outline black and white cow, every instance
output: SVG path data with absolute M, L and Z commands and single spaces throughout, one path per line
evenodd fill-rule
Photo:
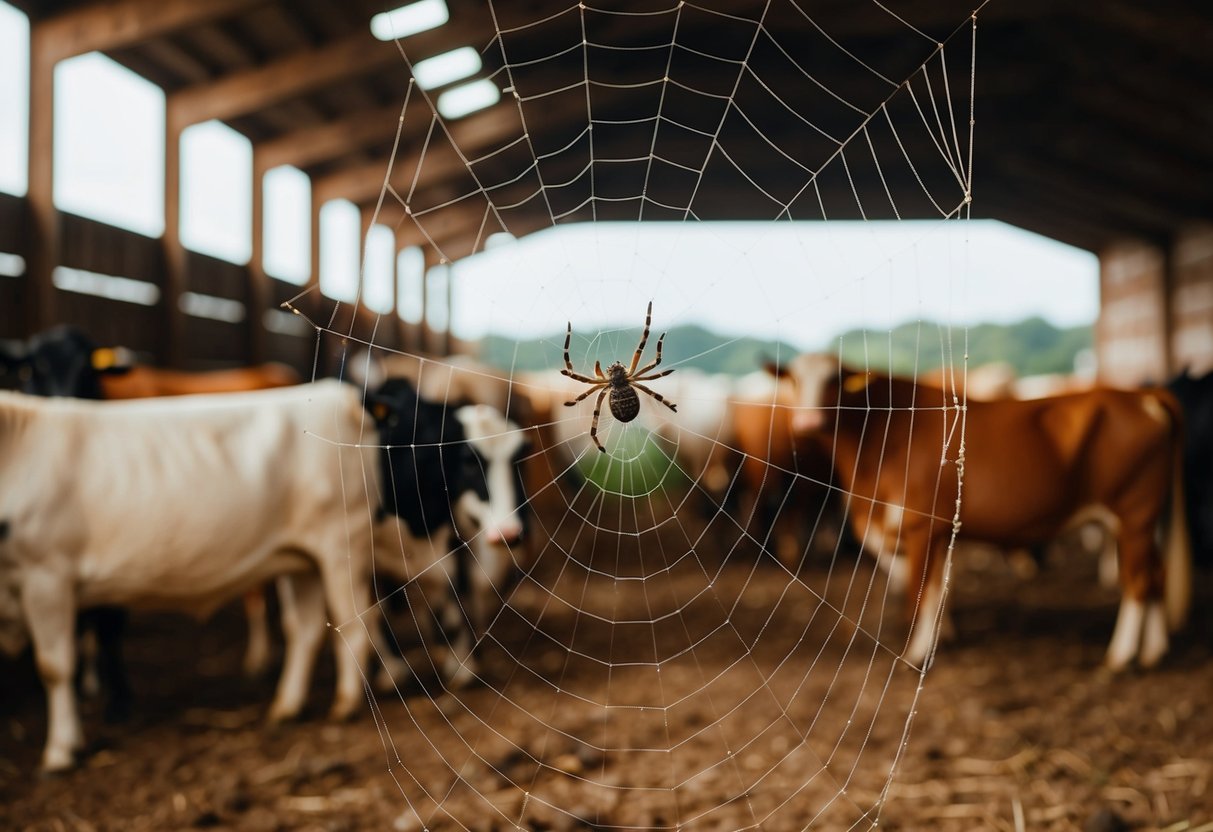
M 1200 377 L 1183 374 L 1169 382 L 1168 387 L 1180 403 L 1185 420 L 1184 473 L 1185 497 L 1193 557 L 1196 563 L 1207 568 L 1213 565 L 1213 370 Z
M 384 512 L 400 519 L 397 529 L 402 557 L 397 564 L 377 559 L 376 566 L 424 588 L 424 600 L 448 628 L 457 627 L 451 657 L 444 670 L 454 683 L 467 682 L 475 673 L 469 636 L 482 637 L 523 557 L 522 548 L 528 517 L 521 465 L 528 448 L 519 427 L 490 405 L 448 405 L 421 399 L 408 379 L 388 379 L 367 401 L 378 425 L 380 442 L 385 449 L 380 458 Z M 463 555 L 464 543 L 473 555 L 469 564 Z
M 103 398 L 102 375 L 129 373 L 133 365 L 133 357 L 128 350 L 120 347 L 100 347 L 81 331 L 71 326 L 58 326 L 32 336 L 27 340 L 0 340 L 0 369 L 16 380 L 11 386 L 30 395 L 68 397 L 99 400 Z
M 287 643 L 284 666 L 270 714 L 275 721 L 296 716 L 303 705 L 316 652 L 324 638 L 326 620 L 342 625 L 333 716 L 348 717 L 363 699 L 362 671 L 368 651 L 368 632 L 357 617 L 367 609 L 375 506 L 379 503 L 378 450 L 364 439 L 375 432 L 356 390 L 335 380 L 279 390 L 128 402 L 96 402 L 0 393 L 0 649 L 17 650 L 32 636 L 37 666 L 47 691 L 49 722 L 42 767 L 49 771 L 69 767 L 83 740 L 73 683 L 76 610 L 100 605 L 192 611 L 204 616 L 242 591 L 289 573 L 293 613 L 284 624 Z

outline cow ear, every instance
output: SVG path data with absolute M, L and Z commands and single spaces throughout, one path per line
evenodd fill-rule
M 102 374 L 119 374 L 128 372 L 132 369 L 134 362 L 132 353 L 129 349 L 122 347 L 106 347 L 93 349 L 90 356 L 90 364 L 95 371 Z
M 378 424 L 382 424 L 387 421 L 394 412 L 395 408 L 395 404 L 389 397 L 373 394 L 367 397 L 366 404 L 366 408 Z
M 788 377 L 790 374 L 785 366 L 771 359 L 768 359 L 763 362 L 763 368 L 767 373 L 776 378 Z
M 871 377 L 869 373 L 863 372 L 856 372 L 844 376 L 842 384 L 842 389 L 848 393 L 856 393 L 865 389 L 871 383 Z

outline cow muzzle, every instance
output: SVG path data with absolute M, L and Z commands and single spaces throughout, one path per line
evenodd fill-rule
M 823 412 L 817 409 L 797 410 L 793 415 L 791 421 L 791 428 L 794 434 L 801 435 L 817 431 L 824 427 L 825 419 Z
M 485 528 L 483 532 L 486 542 L 495 545 L 513 545 L 522 541 L 523 529 L 521 522 L 515 520 L 507 522 L 491 525 Z

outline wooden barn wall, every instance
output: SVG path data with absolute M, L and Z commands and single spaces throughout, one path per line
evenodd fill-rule
M 1101 314 L 1096 326 L 1096 346 L 1100 380 L 1110 385 L 1130 387 L 1164 380 L 1168 374 L 1166 282 L 1167 258 L 1163 250 L 1143 242 L 1125 241 L 1100 252 Z
M 1186 228 L 1178 237 L 1172 251 L 1173 288 L 1172 301 L 1172 369 L 1177 372 L 1185 369 L 1194 374 L 1202 374 L 1213 369 L 1213 224 Z
M 0 192 L 0 253 L 26 257 L 25 242 L 28 238 L 27 217 L 24 199 Z M 15 276 L 0 275 L 0 336 L 11 337 L 24 334 L 25 280 L 23 275 Z
M 196 370 L 216 369 L 247 364 L 251 355 L 251 327 L 263 325 L 251 312 L 248 271 L 245 267 L 194 252 L 187 252 L 185 285 L 181 303 L 185 315 L 183 363 L 185 369 Z
M 162 297 L 164 270 L 163 248 L 159 240 L 69 214 L 60 214 L 61 265 L 110 277 L 126 278 L 155 286 L 155 292 Z M 60 289 L 53 294 L 57 321 L 78 327 L 99 343 L 118 343 L 133 349 L 146 360 L 154 360 L 164 348 L 161 299 L 147 305 Z
M 301 294 L 305 287 L 267 277 L 267 308 L 255 308 L 248 268 L 194 252 L 187 252 L 182 301 L 184 316 L 182 367 L 198 370 L 238 366 L 260 359 L 290 364 L 306 378 L 336 372 L 346 349 L 363 341 L 398 350 L 404 342 L 404 325 L 395 314 L 377 315 L 362 307 L 337 303 L 313 289 L 294 301 L 308 319 L 341 335 L 325 334 L 318 342 L 317 329 L 304 318 L 280 309 L 280 304 Z M 163 241 L 74 215 L 60 213 L 61 265 L 97 275 L 140 281 L 151 303 L 139 303 L 59 288 L 53 291 L 56 321 L 77 326 L 101 343 L 121 344 L 135 350 L 145 362 L 162 364 L 167 354 L 168 313 L 165 297 L 166 262 Z M 26 337 L 29 333 L 26 299 L 29 275 L 0 276 L 0 338 Z M 14 254 L 28 261 L 28 214 L 25 198 L 0 193 L 0 254 Z M 257 339 L 261 341 L 261 355 L 254 355 Z
M 1161 382 L 1184 370 L 1197 374 L 1213 370 L 1213 224 L 1199 224 L 1181 230 L 1168 248 L 1130 239 L 1105 249 L 1100 256 L 1101 314 L 1095 331 L 1100 380 L 1111 385 L 1129 387 Z

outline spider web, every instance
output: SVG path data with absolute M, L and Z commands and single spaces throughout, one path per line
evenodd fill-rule
M 375 559 L 406 563 L 404 579 L 377 576 L 375 603 L 354 626 L 386 624 L 416 677 L 371 702 L 389 773 L 400 791 L 400 829 L 557 828 L 874 828 L 895 792 L 894 775 L 906 749 L 926 671 L 902 660 L 908 637 L 900 597 L 884 573 L 846 542 L 846 497 L 826 460 L 778 447 L 779 427 L 795 409 L 786 387 L 755 373 L 731 380 L 695 372 L 694 363 L 741 340 L 735 333 L 689 355 L 668 339 L 661 368 L 677 372 L 651 384 L 679 408 L 675 416 L 642 393 L 640 418 L 623 424 L 602 408 L 600 454 L 588 440 L 594 395 L 574 409 L 562 404 L 587 389 L 560 376 L 565 320 L 572 325 L 571 364 L 591 376 L 595 361 L 629 363 L 647 302 L 656 298 L 646 364 L 660 333 L 742 296 L 759 310 L 777 362 L 826 341 L 829 332 L 805 332 L 806 318 L 857 307 L 875 330 L 888 329 L 894 295 L 962 297 L 963 252 L 950 262 L 922 262 L 918 243 L 890 251 L 873 235 L 874 260 L 850 253 L 842 234 L 823 247 L 807 236 L 791 244 L 777 268 L 752 266 L 764 247 L 777 248 L 799 221 L 937 216 L 924 238 L 969 215 L 972 174 L 972 100 L 977 14 L 936 40 L 874 1 L 862 13 L 892 18 L 899 33 L 888 55 L 864 53 L 798 0 L 740 3 L 573 4 L 546 15 L 491 0 L 479 12 L 495 32 L 479 49 L 492 79 L 513 100 L 514 124 L 485 149 L 439 115 L 431 95 L 408 83 L 397 144 L 380 199 L 381 216 L 412 224 L 448 262 L 482 249 L 489 235 L 591 223 L 588 245 L 551 236 L 565 276 L 541 284 L 527 300 L 545 321 L 546 372 L 521 367 L 522 334 L 507 366 L 463 364 L 382 349 L 369 338 L 370 360 L 407 369 L 427 397 L 454 406 L 481 382 L 505 391 L 498 405 L 513 412 L 524 402 L 531 530 L 525 543 L 500 548 L 512 575 L 492 590 L 493 613 L 473 649 L 475 685 L 455 687 L 443 674 L 442 657 L 455 648 L 448 628 L 427 651 L 416 643 L 428 619 L 442 617 L 449 564 L 469 554 L 457 545 L 430 563 L 381 540 Z M 530 272 L 529 251 L 521 242 L 491 261 L 497 276 L 473 289 L 492 330 L 511 332 L 510 294 Z M 624 273 L 597 268 L 621 239 L 609 221 L 673 220 L 655 246 L 636 245 Z M 732 217 L 738 192 L 764 208 L 762 234 L 743 243 L 707 221 Z M 939 341 L 954 389 L 963 390 L 963 350 L 946 326 L 922 323 L 920 339 Z M 679 258 L 707 240 L 720 248 L 720 270 L 688 277 Z M 483 217 L 473 241 L 443 237 L 444 220 L 455 208 Z M 864 336 L 861 363 L 875 368 L 891 363 L 892 339 Z M 737 433 L 738 406 L 766 425 L 766 445 L 750 446 Z M 430 175 L 454 165 L 462 191 L 426 186 Z M 553 88 L 570 64 L 582 67 L 579 82 Z M 896 266 L 908 264 L 921 279 L 906 287 Z M 761 475 L 756 495 L 741 472 L 746 465 Z M 908 463 L 890 454 L 881 464 L 896 473 Z M 923 274 L 946 272 L 943 290 Z

